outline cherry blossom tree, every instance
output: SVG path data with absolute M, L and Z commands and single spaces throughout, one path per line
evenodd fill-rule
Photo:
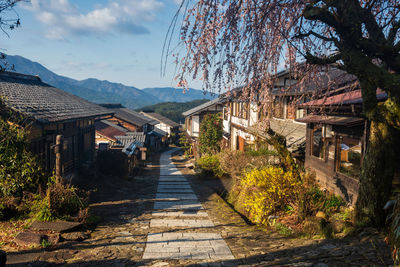
M 268 101 L 276 71 L 281 67 L 300 68 L 298 62 L 306 60 L 307 65 L 302 64 L 300 82 L 315 79 L 315 71 L 324 66 L 333 66 L 357 77 L 362 90 L 363 104 L 363 112 L 370 123 L 367 148 L 364 158 L 360 178 L 359 196 L 355 207 L 358 220 L 377 225 L 385 224 L 383 207 L 391 192 L 391 184 L 399 157 L 400 103 L 400 40 L 399 36 L 400 22 L 400 1 L 396 0 L 205 0 L 183 0 L 170 28 L 165 50 L 173 52 L 180 71 L 177 79 L 181 85 L 185 85 L 187 77 L 202 79 L 206 91 L 230 89 L 244 84 L 243 95 L 250 97 L 255 94 L 262 95 L 261 99 Z M 178 52 L 168 48 L 176 26 L 180 28 L 181 45 Z M 376 95 L 377 87 L 388 93 L 388 99 L 384 102 L 378 102 Z
M 12 30 L 20 26 L 20 19 L 18 14 L 14 9 L 18 2 L 20 2 L 23 0 L 0 0 L 0 31 L 9 38 L 9 33 L 8 35 L 9 30 Z M 9 65 L 6 60 L 6 56 L 4 53 L 0 52 L 0 71 L 12 68 L 14 67 Z

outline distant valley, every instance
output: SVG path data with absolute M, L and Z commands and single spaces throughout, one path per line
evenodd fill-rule
M 213 97 L 209 94 L 204 95 L 203 90 L 191 89 L 183 93 L 182 89 L 178 89 L 169 87 L 157 88 L 146 88 L 142 90 L 132 86 L 127 86 L 120 83 L 115 83 L 107 81 L 103 81 L 93 78 L 82 80 L 78 80 L 58 75 L 45 67 L 41 64 L 20 56 L 14 56 L 8 55 L 6 59 L 8 63 L 14 65 L 16 72 L 32 75 L 38 75 L 44 82 L 85 99 L 97 103 L 120 103 L 129 108 L 136 109 L 146 106 L 166 102 L 187 102 L 200 99 L 212 99 Z

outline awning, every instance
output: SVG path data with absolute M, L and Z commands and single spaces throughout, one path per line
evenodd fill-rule
M 310 115 L 302 118 L 296 119 L 297 122 L 310 123 L 318 123 L 334 125 L 349 126 L 360 125 L 364 123 L 364 118 L 356 117 L 333 116 L 316 115 Z

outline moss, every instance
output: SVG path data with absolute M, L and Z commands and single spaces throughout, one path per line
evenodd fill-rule
M 395 130 L 387 124 L 382 122 L 371 122 L 369 137 L 367 148 L 363 161 L 361 170 L 359 194 L 356 205 L 356 221 L 363 222 L 367 225 L 382 226 L 385 224 L 385 212 L 382 208 L 385 204 L 390 196 L 392 181 L 396 164 L 397 157 L 396 146 L 396 141 L 399 137 L 399 132 Z

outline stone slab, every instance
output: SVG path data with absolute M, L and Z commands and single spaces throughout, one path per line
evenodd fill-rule
M 215 259 L 222 260 L 235 259 L 226 243 L 218 233 L 184 233 L 168 232 L 166 233 L 159 233 L 149 234 L 148 237 L 143 259 Z M 212 241 L 224 241 L 224 246 L 217 246 L 213 245 Z
M 190 183 L 188 182 L 181 182 L 175 181 L 177 182 L 159 182 L 159 186 L 179 186 L 186 187 L 190 186 Z
M 43 240 L 47 240 L 48 239 L 46 235 L 38 233 L 28 232 L 21 232 L 15 237 L 14 242 L 19 245 L 22 246 L 40 246 Z
M 204 209 L 202 205 L 197 201 L 168 201 L 160 202 L 162 201 L 158 201 L 154 203 L 154 209 L 159 210 L 199 210 Z
M 200 228 L 207 227 L 214 227 L 214 223 L 210 220 L 206 220 L 186 219 L 152 219 L 150 223 L 150 227 L 196 227 Z
M 158 185 L 158 189 L 192 189 L 189 183 L 161 183 Z
M 180 200 L 197 200 L 197 196 L 195 194 L 185 193 L 157 193 L 156 195 L 156 199 L 163 199 Z
M 70 232 L 77 229 L 78 228 L 83 224 L 75 222 L 60 221 L 50 222 L 35 221 L 31 224 L 30 229 L 37 230 L 48 230 L 62 233 L 66 232 Z
M 155 252 L 147 252 L 145 251 L 143 255 L 142 259 L 183 259 L 181 260 L 188 259 L 192 259 L 192 257 L 190 253 L 171 253 L 163 252 L 165 253 Z M 209 259 L 208 257 L 207 259 Z
M 193 210 L 187 210 L 183 211 L 153 211 L 152 216 L 165 217 L 208 217 L 208 215 L 205 211 Z
M 163 182 L 167 181 L 168 182 L 173 181 L 184 182 L 186 181 L 187 183 L 187 179 L 183 177 L 160 177 L 159 180 L 159 182 Z
M 182 188 L 158 188 L 157 193 L 190 193 L 194 194 L 194 191 L 192 189 Z
M 161 175 L 158 177 L 186 177 L 184 175 L 180 174 L 176 175 Z

